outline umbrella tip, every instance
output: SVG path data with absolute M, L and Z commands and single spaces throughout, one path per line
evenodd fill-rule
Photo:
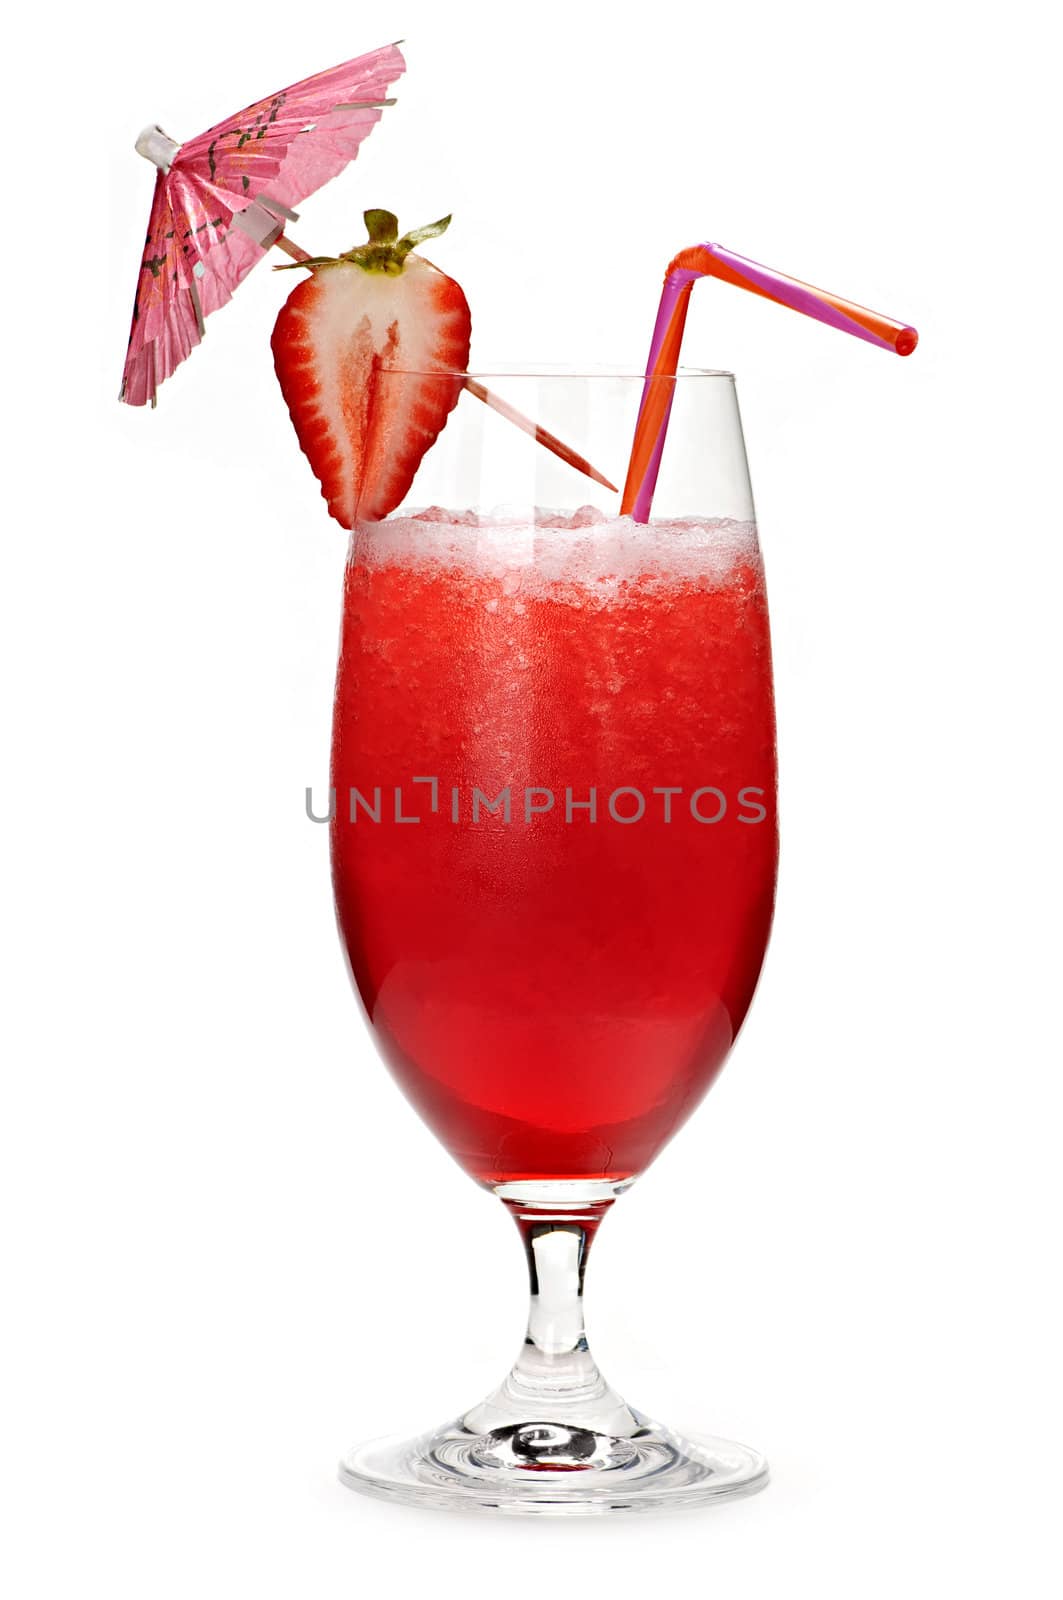
M 151 162 L 164 173 L 168 173 L 181 145 L 167 134 L 156 124 L 151 124 L 144 128 L 135 141 L 135 151 Z

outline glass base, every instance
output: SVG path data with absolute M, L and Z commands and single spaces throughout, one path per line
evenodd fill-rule
M 628 1436 L 616 1436 L 552 1421 L 512 1423 L 477 1434 L 463 1419 L 414 1439 L 380 1438 L 357 1447 L 340 1463 L 340 1480 L 350 1488 L 380 1498 L 441 1509 L 547 1515 L 583 1515 L 700 1506 L 754 1492 L 766 1485 L 769 1471 L 764 1457 L 743 1445 L 701 1435 L 682 1436 L 633 1412 L 628 1412 L 637 1425 Z

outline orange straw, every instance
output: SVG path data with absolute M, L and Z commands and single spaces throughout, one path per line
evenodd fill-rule
M 646 379 L 620 511 L 640 522 L 648 521 L 663 451 L 675 385 L 675 379 L 692 286 L 699 277 L 710 275 L 779 303 L 902 356 L 911 354 L 919 340 L 916 329 L 735 254 L 721 246 L 705 243 L 683 250 L 668 264 L 646 374 Z

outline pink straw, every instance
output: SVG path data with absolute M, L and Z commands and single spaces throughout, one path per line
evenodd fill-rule
M 696 279 L 710 274 L 904 357 L 913 352 L 919 339 L 915 329 L 756 263 L 714 244 L 704 243 L 679 252 L 667 269 L 646 370 L 646 381 L 620 510 L 640 522 L 648 521 L 663 451 L 674 393 L 676 372 L 692 287 Z

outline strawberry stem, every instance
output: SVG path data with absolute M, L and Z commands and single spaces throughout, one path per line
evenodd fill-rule
M 407 233 L 400 238 L 398 234 L 398 221 L 396 215 L 384 209 L 370 209 L 363 214 L 369 241 L 335 257 L 312 257 L 297 262 L 278 264 L 273 270 L 289 270 L 298 265 L 314 270 L 352 263 L 365 270 L 397 275 L 402 272 L 407 256 L 422 242 L 443 235 L 451 221 L 451 215 Z

